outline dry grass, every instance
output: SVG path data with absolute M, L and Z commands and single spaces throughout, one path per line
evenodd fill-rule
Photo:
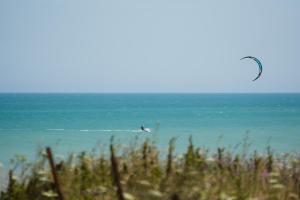
M 286 154 L 281 156 L 274 156 L 269 148 L 267 155 L 259 155 L 255 153 L 246 156 L 242 155 L 235 155 L 223 148 L 218 148 L 216 153 L 209 153 L 204 149 L 193 147 L 192 138 L 185 154 L 174 157 L 175 140 L 171 138 L 166 159 L 162 159 L 154 142 L 146 140 L 138 146 L 134 145 L 119 149 L 112 143 L 110 147 L 110 155 L 93 156 L 83 152 L 79 156 L 71 155 L 65 160 L 55 165 L 64 199 L 69 200 L 99 200 L 124 199 L 128 200 L 139 199 L 146 200 L 151 199 L 214 200 L 247 200 L 272 200 L 293 200 L 300 199 L 300 161 L 299 156 Z M 57 199 L 58 197 L 51 173 L 49 169 L 47 155 L 41 152 L 40 159 L 28 168 L 24 161 L 17 161 L 18 168 L 22 167 L 22 175 L 16 180 L 11 170 L 7 190 L 1 193 L 0 200 L 28 200 Z

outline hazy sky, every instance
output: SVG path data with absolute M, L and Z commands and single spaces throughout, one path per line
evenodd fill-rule
M 74 0 L 0 0 L 0 92 L 300 92 L 300 0 L 253 0 L 249 1 L 179 0 L 135 0 L 78 1 Z M 255 56 L 261 59 L 264 69 L 261 79 L 253 82 L 259 69 L 252 60 L 240 60 L 240 58 L 249 55 Z

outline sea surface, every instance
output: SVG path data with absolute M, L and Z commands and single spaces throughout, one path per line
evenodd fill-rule
M 137 138 L 141 141 L 146 138 L 154 139 L 163 152 L 166 152 L 168 142 L 172 137 L 176 137 L 176 145 L 177 153 L 183 152 L 187 146 L 189 136 L 192 136 L 195 145 L 214 149 L 221 145 L 230 148 L 234 151 L 241 151 L 243 144 L 248 143 L 250 150 L 264 152 L 269 144 L 276 153 L 295 152 L 300 153 L 300 94 L 0 94 L 0 160 L 2 167 L 10 167 L 9 160 L 17 154 L 25 155 L 30 159 L 34 159 L 38 149 L 51 145 L 56 155 L 64 156 L 72 152 L 99 150 L 107 150 L 112 134 L 116 143 L 127 144 Z M 140 131 L 141 124 L 151 129 L 151 133 L 145 133 Z

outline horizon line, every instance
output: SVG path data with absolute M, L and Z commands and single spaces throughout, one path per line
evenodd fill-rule
M 0 94 L 300 94 L 300 90 L 299 92 L 1 92 L 0 90 Z

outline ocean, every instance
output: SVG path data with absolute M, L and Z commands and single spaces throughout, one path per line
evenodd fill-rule
M 0 94 L 0 160 L 2 167 L 10 167 L 9 160 L 17 154 L 25 155 L 28 159 L 33 160 L 38 149 L 51 145 L 56 155 L 64 156 L 71 152 L 107 150 L 112 134 L 116 143 L 127 145 L 135 139 L 142 141 L 146 138 L 154 140 L 158 145 L 162 152 L 166 152 L 168 143 L 172 137 L 176 137 L 176 153 L 184 152 L 188 144 L 188 139 L 191 135 L 195 145 L 212 149 L 222 146 L 229 148 L 233 151 L 241 151 L 244 144 L 248 144 L 250 150 L 256 150 L 263 153 L 269 144 L 276 153 L 300 152 L 300 94 Z M 140 132 L 141 125 L 151 129 L 151 133 Z

